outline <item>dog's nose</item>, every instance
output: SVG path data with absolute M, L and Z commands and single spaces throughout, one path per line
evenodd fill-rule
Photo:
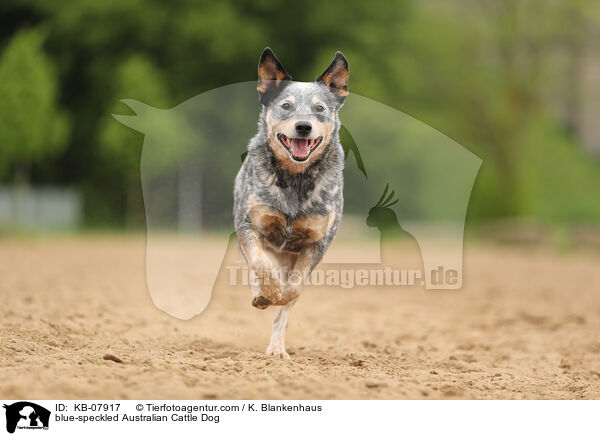
M 297 132 L 301 135 L 307 135 L 311 133 L 312 127 L 311 123 L 306 121 L 300 121 L 296 123 L 295 127 Z

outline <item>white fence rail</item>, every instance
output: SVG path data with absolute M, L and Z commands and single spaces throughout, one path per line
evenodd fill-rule
M 79 192 L 75 188 L 49 187 L 32 187 L 18 189 L 11 186 L 0 186 L 0 227 L 7 229 L 20 229 L 50 231 L 75 229 L 80 225 L 82 214 L 82 200 Z

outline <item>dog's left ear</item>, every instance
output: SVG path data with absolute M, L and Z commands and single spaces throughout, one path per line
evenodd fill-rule
M 259 62 L 258 72 L 259 78 L 257 86 L 257 89 L 261 103 L 267 105 L 274 95 L 276 95 L 292 78 L 286 71 L 271 49 L 268 47 L 264 49 Z
M 348 94 L 348 83 L 349 71 L 347 59 L 345 57 L 340 51 L 338 51 L 329 67 L 316 80 L 317 83 L 321 83 L 327 86 L 331 92 L 332 92 L 338 97 L 341 105 Z

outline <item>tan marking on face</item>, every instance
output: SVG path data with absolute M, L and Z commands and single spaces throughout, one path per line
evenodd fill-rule
M 315 105 L 321 102 L 317 96 L 313 96 L 312 100 L 312 104 Z
M 267 113 L 267 126 L 268 142 L 276 158 L 282 167 L 291 173 L 298 173 L 305 170 L 310 159 L 304 162 L 295 162 L 281 143 L 277 137 L 278 132 L 290 137 L 294 135 L 295 125 L 298 117 L 294 116 L 284 120 L 277 120 L 272 117 L 272 112 L 270 109 Z
M 317 122 L 313 122 L 313 131 L 314 137 L 322 136 L 323 138 L 321 144 L 312 152 L 308 161 L 315 160 L 319 158 L 323 153 L 329 145 L 331 140 L 334 127 L 334 121 Z
M 267 125 L 268 135 L 276 137 L 277 133 L 282 133 L 289 137 L 293 137 L 295 134 L 295 126 L 298 119 L 297 115 L 282 120 L 276 119 L 272 117 L 272 110 L 267 111 L 267 119 L 266 117 Z
M 268 110 L 266 119 L 267 127 L 268 142 L 276 158 L 282 167 L 291 173 L 299 173 L 305 171 L 312 161 L 316 160 L 323 154 L 331 139 L 334 127 L 334 120 L 328 120 L 320 123 L 315 117 L 311 117 L 311 122 L 313 129 L 310 138 L 313 139 L 323 136 L 323 140 L 316 149 L 312 151 L 308 159 L 303 162 L 297 162 L 293 160 L 288 151 L 280 142 L 277 136 L 278 132 L 290 137 L 296 137 L 295 126 L 298 119 L 296 115 L 283 120 L 277 120 L 272 117 L 272 111 Z
M 267 82 L 261 80 L 261 81 L 258 82 L 257 87 L 257 91 L 261 93 L 265 93 L 267 91 L 268 87 Z
M 274 153 L 274 154 L 280 165 L 290 173 L 298 173 L 302 172 L 308 168 L 308 164 L 310 161 L 310 159 L 304 162 L 297 162 L 293 160 L 290 156 L 288 151 L 284 149 L 283 145 L 280 144 L 279 140 L 275 137 L 269 136 L 269 144 Z

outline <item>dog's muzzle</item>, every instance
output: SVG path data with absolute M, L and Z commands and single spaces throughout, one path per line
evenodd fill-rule
M 307 160 L 312 152 L 321 144 L 323 137 L 321 136 L 315 139 L 299 138 L 291 138 L 281 133 L 276 135 L 280 142 L 288 151 L 293 160 L 300 162 Z

